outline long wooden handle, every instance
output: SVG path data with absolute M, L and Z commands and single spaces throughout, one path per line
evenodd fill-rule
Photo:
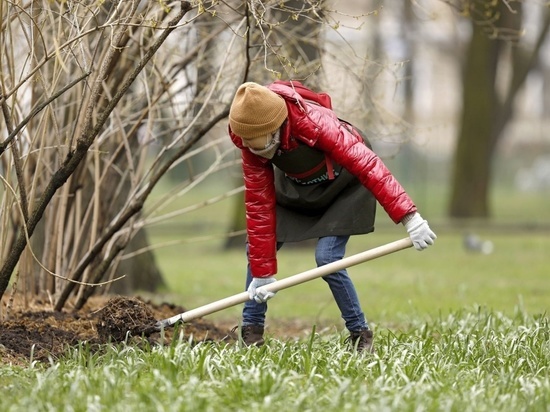
M 408 248 L 412 246 L 412 241 L 408 238 L 404 238 L 354 255 L 353 255 L 331 263 L 285 278 L 279 280 L 263 287 L 268 291 L 275 292 L 330 274 L 349 267 L 368 261 Z M 179 321 L 186 322 L 206 315 L 211 314 L 248 301 L 249 297 L 247 292 L 242 292 L 185 312 L 157 322 L 156 327 L 160 329 L 171 326 Z

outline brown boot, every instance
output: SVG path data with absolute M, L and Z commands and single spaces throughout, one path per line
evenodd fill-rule
M 247 346 L 262 346 L 265 342 L 263 337 L 264 331 L 264 325 L 247 325 L 241 327 L 241 334 L 240 336 L 243 342 Z
M 350 336 L 346 340 L 351 346 L 353 350 L 355 350 L 359 353 L 374 353 L 373 344 L 373 332 L 368 329 L 363 329 L 358 331 L 350 331 Z

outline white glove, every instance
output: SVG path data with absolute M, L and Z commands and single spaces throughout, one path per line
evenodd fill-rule
M 268 277 L 259 278 L 255 278 L 254 277 L 247 290 L 250 300 L 254 299 L 257 303 L 261 303 L 265 302 L 275 296 L 276 292 L 270 292 L 266 290 L 263 286 L 265 286 L 276 281 L 273 275 Z
M 423 219 L 419 213 L 414 213 L 412 216 L 408 215 L 403 219 L 403 223 L 412 241 L 415 248 L 420 251 L 426 249 L 429 245 L 433 245 L 434 241 L 437 237 L 436 235 L 430 228 L 427 221 Z

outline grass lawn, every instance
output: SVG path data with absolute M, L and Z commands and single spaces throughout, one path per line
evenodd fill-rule
M 546 251 L 550 249 L 550 220 L 541 208 L 545 203 L 543 194 L 521 197 L 521 201 L 502 190 L 495 193 L 495 218 L 488 223 L 484 222 L 449 223 L 444 216 L 440 190 L 435 191 L 440 194 L 433 203 L 438 208 L 426 216 L 439 237 L 433 247 L 420 253 L 412 248 L 350 268 L 349 272 L 356 285 L 365 312 L 370 323 L 381 326 L 395 324 L 412 317 L 425 319 L 465 308 L 478 306 L 512 315 L 518 306 L 529 313 L 545 313 L 549 307 L 550 282 L 547 275 L 550 268 L 550 261 Z M 227 199 L 183 216 L 179 223 L 157 227 L 151 231 L 152 242 L 181 242 L 176 245 L 158 249 L 155 256 L 169 286 L 169 298 L 191 309 L 243 291 L 246 260 L 243 249 L 225 250 L 223 235 L 233 211 L 235 199 Z M 338 328 L 342 326 L 339 314 L 325 281 L 318 279 L 281 291 L 270 303 L 268 322 L 299 317 L 307 322 L 334 325 Z M 368 235 L 352 237 L 348 245 L 347 256 L 406 237 L 406 233 L 402 225 L 394 225 L 379 207 L 376 232 Z M 299 246 L 286 244 L 278 254 L 279 279 L 314 268 L 314 243 Z M 464 248 L 463 240 L 465 233 L 473 233 L 493 243 L 494 249 L 491 254 L 471 253 Z M 241 307 L 235 307 L 210 315 L 213 320 L 239 320 Z M 197 202 L 203 199 L 188 200 Z
M 550 249 L 550 236 L 542 229 L 518 230 L 507 225 L 450 225 L 436 214 L 429 222 L 438 235 L 436 246 L 419 253 L 412 248 L 353 267 L 350 272 L 375 335 L 376 353 L 364 356 L 348 351 L 343 325 L 327 286 L 319 279 L 280 292 L 270 303 L 267 327 L 297 318 L 311 327 L 309 335 L 287 341 L 270 334 L 262 348 L 246 348 L 217 342 L 191 345 L 185 336 L 166 347 L 149 347 L 121 344 L 94 353 L 85 345 L 72 349 L 64 359 L 52 359 L 48 365 L 34 363 L 26 367 L 0 365 L 0 411 L 275 411 L 550 411 L 550 333 L 547 314 L 550 304 L 550 261 L 546 252 Z M 226 228 L 231 202 L 223 201 L 150 232 L 153 243 L 176 241 L 180 244 L 155 251 L 169 288 L 156 296 L 191 309 L 243 291 L 245 262 L 243 250 L 224 250 L 222 234 Z M 374 234 L 352 238 L 348 247 L 348 256 L 407 236 L 403 228 L 383 220 Z M 313 247 L 300 248 L 285 246 L 279 254 L 279 279 L 314 268 Z M 463 234 L 471 231 L 495 244 L 492 254 L 468 253 L 463 246 Z M 212 322 L 239 322 L 241 307 L 237 306 L 208 316 Z
M 377 334 L 375 354 L 358 355 L 349 351 L 342 334 L 318 334 L 313 331 L 309 337 L 296 341 L 267 340 L 263 347 L 243 348 L 234 344 L 206 343 L 192 346 L 183 338 L 168 347 L 139 347 L 121 344 L 93 354 L 84 346 L 72 350 L 65 358 L 43 365 L 34 364 L 26 368 L 0 366 L 0 384 L 3 389 L 0 405 L 2 411 L 269 411 L 277 410 L 292 411 L 535 411 L 546 412 L 550 406 L 550 335 L 547 317 L 527 315 L 519 311 L 512 316 L 479 308 L 454 312 L 428 321 L 411 318 L 408 325 L 397 330 L 384 329 Z
M 550 263 L 545 251 L 550 249 L 550 238 L 546 234 L 520 233 L 479 233 L 494 243 L 494 252 L 488 255 L 468 252 L 462 246 L 462 233 L 441 231 L 433 248 L 420 252 L 411 248 L 350 268 L 349 272 L 355 283 L 368 319 L 375 324 L 392 324 L 411 317 L 427 318 L 454 311 L 461 308 L 479 306 L 511 314 L 519 307 L 530 313 L 544 313 L 550 308 L 550 281 L 547 276 Z M 243 252 L 238 250 L 224 251 L 219 247 L 198 243 L 181 249 L 177 255 L 160 253 L 159 263 L 165 268 L 166 279 L 173 294 L 172 298 L 180 300 L 186 308 L 191 309 L 242 291 L 244 286 L 244 274 L 245 262 Z M 313 323 L 319 321 L 340 324 L 339 314 L 325 281 L 318 279 L 281 291 L 270 303 L 269 318 L 273 323 L 279 318 L 304 318 Z M 279 253 L 279 279 L 314 268 L 313 245 L 303 248 L 283 248 Z M 348 249 L 348 256 L 405 237 L 402 228 L 398 227 L 351 239 Z M 226 319 L 233 316 L 237 322 L 240 313 L 240 306 L 212 315 L 212 319 Z

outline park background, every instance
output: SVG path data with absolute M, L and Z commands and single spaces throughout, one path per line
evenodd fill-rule
M 501 0 L 253 1 L 134 2 L 0 1 L 0 297 L 1 410 L 126 411 L 271 410 L 330 411 L 548 411 L 550 403 L 550 333 L 548 329 L 550 165 L 550 11 L 546 2 Z M 376 353 L 363 357 L 349 351 L 341 320 L 324 281 L 317 280 L 279 292 L 269 305 L 266 346 L 249 349 L 223 342 L 196 342 L 184 324 L 172 342 L 158 345 L 130 340 L 96 347 L 59 327 L 68 318 L 74 329 L 97 328 L 88 304 L 120 294 L 191 309 L 243 291 L 245 269 L 241 158 L 227 137 L 227 116 L 234 91 L 246 79 L 266 83 L 288 77 L 331 95 L 336 112 L 365 131 L 377 152 L 406 189 L 439 237 L 434 246 L 423 252 L 407 249 L 349 269 L 376 337 Z M 375 233 L 351 239 L 348 256 L 407 236 L 403 226 L 393 224 L 379 207 Z M 279 279 L 313 268 L 313 243 L 286 245 L 279 254 Z M 240 306 L 209 315 L 209 330 L 228 330 L 240 322 Z M 52 338 L 42 347 L 29 342 L 28 335 L 48 338 L 53 330 L 71 342 L 66 347 Z M 26 358 L 14 357 L 4 339 L 11 332 L 15 349 L 28 344 Z M 34 321 L 35 331 L 17 324 L 20 319 Z
M 244 213 L 240 156 L 227 137 L 227 113 L 234 91 L 244 80 L 265 83 L 281 78 L 298 80 L 315 90 L 329 93 L 336 113 L 363 130 L 382 159 L 405 188 L 438 235 L 437 247 L 419 255 L 406 251 L 352 270 L 372 323 L 426 308 L 445 310 L 475 304 L 510 310 L 519 306 L 545 312 L 544 253 L 548 246 L 550 177 L 550 53 L 548 8 L 536 2 L 437 1 L 405 2 L 401 1 L 325 2 L 176 3 L 166 9 L 155 3 L 81 10 L 76 4 L 49 8 L 29 4 L 28 14 L 15 7 L 4 7 L 2 101 L 3 112 L 0 294 L 5 301 L 20 294 L 25 302 L 47 297 L 55 310 L 83 307 L 90 296 L 101 294 L 141 294 L 169 299 L 189 308 L 241 291 L 244 280 Z M 322 281 L 282 292 L 270 312 L 272 319 L 299 314 L 308 323 L 322 320 L 340 324 Z M 375 234 L 351 239 L 348 255 L 406 236 L 404 228 L 391 222 L 379 207 Z M 286 246 L 279 255 L 280 278 L 313 268 L 312 242 Z M 237 320 L 237 308 L 215 316 Z M 85 17 L 96 15 L 97 26 Z

